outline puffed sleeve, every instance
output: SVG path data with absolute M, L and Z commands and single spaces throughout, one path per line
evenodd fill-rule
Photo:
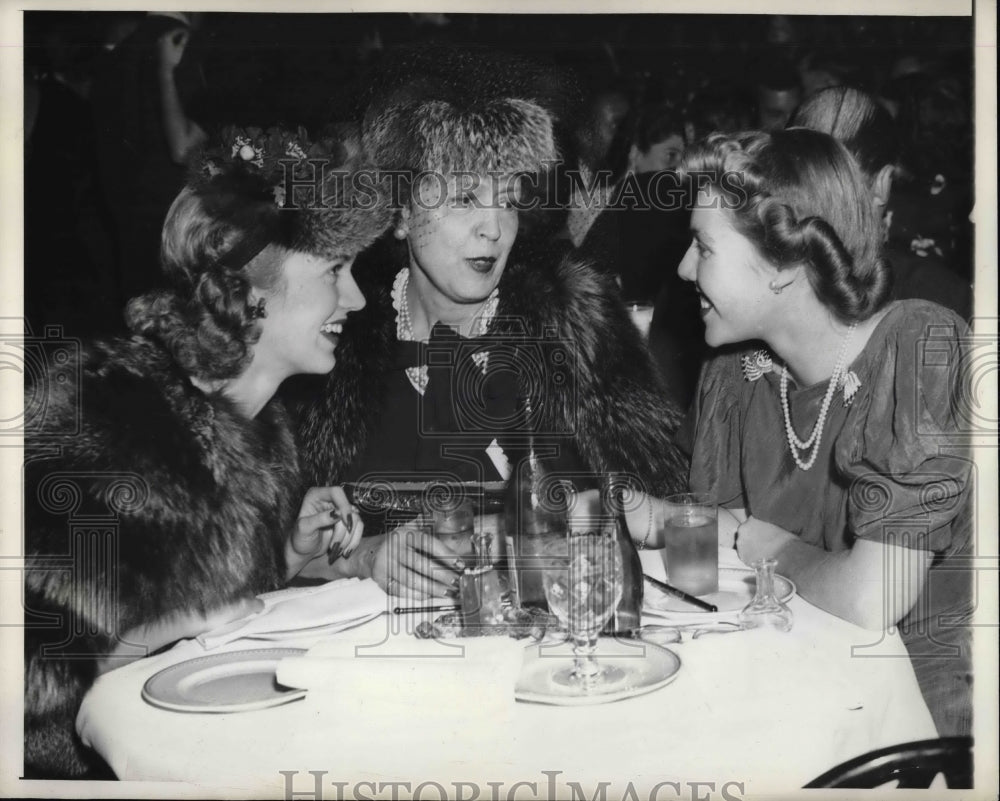
M 723 354 L 715 357 L 706 363 L 702 371 L 694 403 L 678 435 L 678 442 L 691 456 L 689 483 L 692 492 L 706 492 L 712 494 L 720 505 L 730 508 L 745 508 L 747 504 L 744 497 L 740 472 L 742 446 L 740 400 L 744 383 L 738 354 Z
M 962 415 L 962 404 L 968 400 L 968 329 L 957 315 L 931 303 L 912 303 L 893 333 L 886 337 L 884 351 L 872 360 L 871 391 L 863 400 L 869 407 L 860 411 L 859 436 L 844 456 L 843 470 L 849 483 L 848 524 L 856 537 L 942 553 L 962 546 L 953 540 L 954 525 L 969 502 L 971 461 L 962 440 L 967 439 L 968 415 Z

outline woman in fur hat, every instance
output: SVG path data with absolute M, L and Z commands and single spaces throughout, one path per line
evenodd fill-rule
M 525 184 L 558 157 L 551 114 L 539 103 L 495 86 L 479 92 L 465 80 L 451 83 L 430 76 L 390 93 L 370 106 L 363 124 L 366 149 L 379 167 L 402 177 L 398 221 L 364 287 L 370 305 L 346 327 L 338 366 L 325 382 L 307 381 L 296 386 L 294 407 L 307 476 L 311 482 L 456 480 L 477 482 L 506 480 L 519 458 L 513 438 L 528 398 L 532 430 L 543 433 L 560 469 L 589 475 L 616 470 L 654 492 L 676 491 L 686 484 L 686 461 L 671 441 L 679 416 L 656 381 L 649 359 L 611 280 L 584 261 L 556 257 L 548 248 L 516 242 Z M 459 556 L 434 539 L 403 528 L 367 538 L 354 556 L 329 567 L 318 559 L 306 572 L 327 578 L 343 575 L 373 576 L 391 595 L 453 595 Z M 464 77 L 464 68 L 446 71 Z
M 273 187 L 259 175 L 235 168 L 182 191 L 170 209 L 162 236 L 162 263 L 173 287 L 133 299 L 126 310 L 132 338 L 85 347 L 78 364 L 59 364 L 25 393 L 44 404 L 44 422 L 26 437 L 26 620 L 25 773 L 40 777 L 75 776 L 87 771 L 88 759 L 73 730 L 81 697 L 99 674 L 183 638 L 191 637 L 251 611 L 255 595 L 279 587 L 318 554 L 351 552 L 363 530 L 341 488 L 326 484 L 301 494 L 296 454 L 284 411 L 272 398 L 281 381 L 296 373 L 326 373 L 333 369 L 341 326 L 366 302 L 351 273 L 353 260 L 390 222 L 386 210 L 352 210 L 344 198 L 326 197 L 327 210 L 307 213 L 278 208 Z

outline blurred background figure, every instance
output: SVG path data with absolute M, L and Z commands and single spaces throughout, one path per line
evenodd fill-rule
M 684 126 L 681 116 L 672 108 L 666 105 L 654 105 L 645 107 L 640 111 L 629 153 L 629 170 L 635 174 L 652 173 L 662 170 L 672 170 L 677 168 L 683 156 L 685 147 Z
M 798 42 L 798 33 L 791 17 L 787 15 L 772 15 L 767 18 L 765 38 L 768 45 L 774 47 L 794 48 Z
M 943 58 L 932 59 L 903 56 L 894 63 L 890 79 L 883 88 L 882 94 L 896 111 L 896 122 L 900 135 L 900 142 L 889 238 L 891 244 L 922 257 L 937 257 L 968 284 L 973 280 L 972 244 L 974 239 L 970 216 L 973 200 L 972 154 L 974 150 L 971 113 L 971 86 L 954 64 Z
M 677 267 L 689 244 L 688 216 L 676 171 L 686 147 L 683 115 L 666 102 L 646 104 L 626 116 L 617 135 L 625 140 L 623 148 L 615 142 L 611 148 L 627 153 L 625 171 L 611 187 L 607 197 L 610 206 L 598 212 L 575 254 L 596 264 L 598 268 L 617 277 L 623 299 L 629 303 L 652 304 L 655 308 L 649 334 L 649 348 L 669 394 L 682 407 L 686 405 L 694 388 L 701 359 L 701 324 L 697 296 L 692 286 L 678 278 Z
M 578 159 L 577 164 L 581 184 L 574 184 L 570 193 L 566 223 L 566 232 L 574 247 L 580 247 L 603 209 L 609 205 L 616 184 L 624 173 L 627 166 L 628 141 L 623 126 L 631 107 L 627 96 L 621 90 L 605 90 L 594 95 L 587 106 L 582 121 L 574 133 Z
M 630 101 L 622 90 L 612 89 L 597 93 L 592 97 L 582 124 L 577 130 L 576 135 L 579 159 L 592 171 L 609 167 L 608 160 L 611 155 L 611 147 L 615 140 L 620 127 L 630 110 Z
M 807 98 L 816 92 L 831 87 L 856 84 L 856 68 L 844 58 L 842 52 L 818 48 L 807 51 L 797 62 L 797 70 L 803 98 Z
M 606 207 L 593 209 L 594 216 L 580 243 L 575 241 L 578 256 L 595 262 L 602 271 L 616 275 L 624 298 L 651 302 L 658 293 L 675 255 L 678 262 L 686 247 L 686 215 L 676 194 L 670 195 L 670 189 L 679 186 L 674 171 L 683 155 L 685 146 L 683 121 L 680 114 L 666 104 L 649 104 L 624 117 L 612 146 L 616 151 L 627 154 L 623 164 L 606 167 L 610 177 L 605 194 L 600 195 Z M 582 217 L 586 210 L 581 209 L 576 212 Z
M 783 129 L 792 113 L 801 101 L 802 95 L 797 72 L 792 62 L 777 56 L 772 56 L 764 61 L 757 74 L 754 92 L 756 103 L 756 127 L 765 131 Z
M 198 16 L 173 12 L 151 12 L 140 20 L 131 34 L 106 53 L 95 75 L 92 94 L 97 160 L 102 189 L 113 219 L 117 252 L 119 304 L 159 285 L 163 278 L 158 266 L 160 233 L 168 207 L 185 182 L 184 160 L 207 139 L 199 119 L 203 119 L 206 84 L 197 64 L 184 59 Z
M 949 266 L 943 250 L 925 243 L 918 249 L 899 235 L 900 227 L 890 224 L 895 217 L 893 185 L 900 154 L 900 146 L 897 126 L 887 111 L 868 93 L 848 87 L 834 87 L 817 92 L 797 110 L 789 125 L 810 128 L 828 133 L 842 142 L 859 163 L 869 188 L 872 204 L 885 224 L 886 254 L 893 280 L 893 299 L 919 298 L 933 301 L 951 309 L 967 320 L 972 317 L 972 286 Z M 933 205 L 930 193 L 922 203 L 907 192 L 904 202 L 911 205 L 910 215 L 927 220 Z
M 693 93 L 691 99 L 686 108 L 684 125 L 686 142 L 692 143 L 703 138 L 712 132 L 733 133 L 750 128 L 753 115 L 753 106 L 744 93 L 737 88 L 708 84 Z
M 98 187 L 95 148 L 91 125 L 90 78 L 100 51 L 101 31 L 92 15 L 52 12 L 25 14 L 24 124 L 25 316 L 32 333 L 43 334 L 46 326 L 61 326 L 64 336 L 88 336 L 109 331 L 114 314 L 121 319 L 112 269 L 114 247 L 110 232 L 110 216 Z M 114 15 L 119 22 L 128 15 Z

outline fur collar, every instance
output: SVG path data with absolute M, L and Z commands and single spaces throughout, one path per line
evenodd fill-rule
M 661 494 L 686 488 L 687 461 L 672 441 L 680 421 L 680 411 L 669 401 L 640 338 L 621 303 L 613 280 L 587 263 L 557 254 L 548 246 L 528 247 L 522 244 L 511 257 L 501 282 L 498 310 L 489 334 L 522 343 L 567 343 L 572 361 L 563 367 L 546 363 L 540 373 L 546 381 L 540 392 L 542 423 L 548 430 L 569 433 L 590 471 L 626 471 L 651 491 Z M 358 456 L 378 422 L 376 418 L 395 339 L 395 315 L 389 295 L 393 278 L 400 265 L 400 251 L 390 254 L 391 239 L 369 253 L 358 275 L 368 303 L 363 311 L 352 316 L 342 338 L 334 371 L 324 379 L 311 378 L 290 383 L 288 392 L 307 477 L 316 484 L 337 483 Z
M 205 394 L 192 385 L 166 352 L 148 340 L 136 338 L 97 345 L 84 353 L 78 380 L 61 384 L 50 400 L 44 433 L 28 437 L 26 479 L 33 487 L 38 507 L 29 506 L 28 552 L 44 556 L 61 552 L 70 520 L 81 515 L 100 515 L 114 522 L 117 529 L 120 579 L 124 586 L 119 622 L 126 626 L 176 610 L 204 608 L 276 587 L 282 579 L 281 546 L 300 499 L 300 481 L 292 436 L 281 403 L 271 402 L 254 421 L 243 418 L 229 400 L 218 394 Z M 60 476 L 74 485 L 75 504 L 61 508 L 48 497 Z M 37 577 L 38 586 L 49 586 L 65 577 L 45 573 Z

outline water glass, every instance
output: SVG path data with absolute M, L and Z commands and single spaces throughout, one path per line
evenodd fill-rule
M 667 580 L 673 586 L 695 596 L 704 595 L 718 591 L 718 534 L 717 507 L 710 495 L 703 493 L 684 493 L 666 497 L 663 513 L 664 556 Z
M 432 531 L 435 537 L 458 554 L 469 557 L 472 553 L 472 538 L 474 531 L 474 513 L 471 501 L 466 499 L 451 501 L 435 505 L 429 510 L 432 523 Z
M 614 612 L 621 598 L 623 589 L 621 553 L 615 538 L 596 532 L 571 533 L 568 537 L 548 542 L 543 579 L 545 594 L 550 610 L 568 630 L 573 643 L 574 663 L 572 667 L 556 670 L 552 677 L 553 682 L 585 691 L 623 679 L 625 672 L 614 666 L 601 666 L 594 657 L 599 634 Z

